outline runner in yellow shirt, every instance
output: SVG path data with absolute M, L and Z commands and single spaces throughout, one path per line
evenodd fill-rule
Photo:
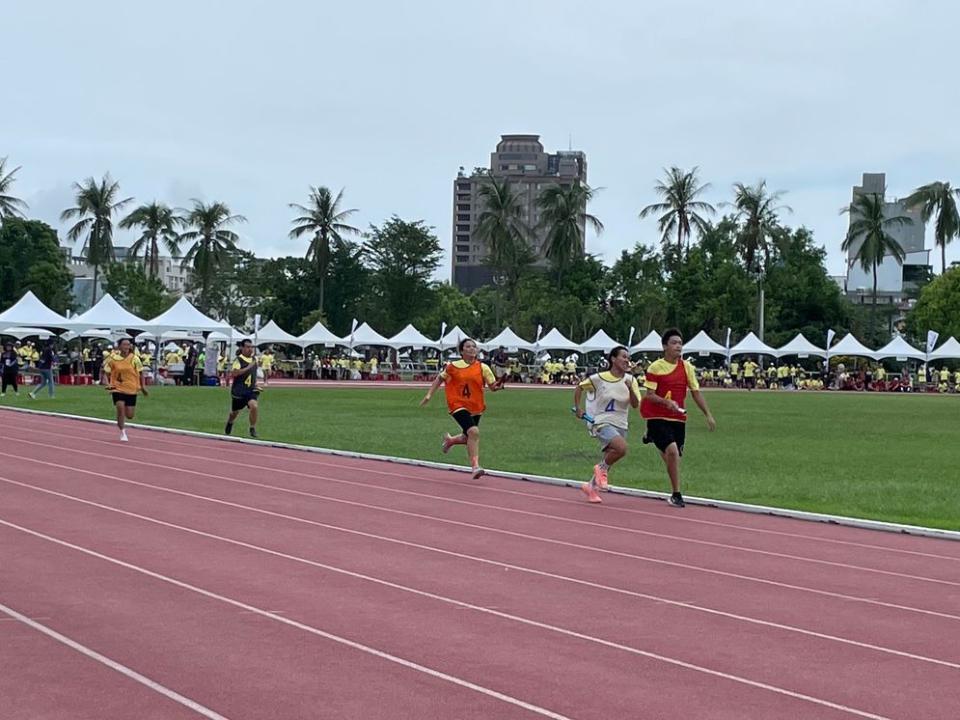
M 105 389 L 112 393 L 112 398 L 116 411 L 117 424 L 120 431 L 120 442 L 127 442 L 128 438 L 125 429 L 125 420 L 134 418 L 138 391 L 147 396 L 148 392 L 141 380 L 142 365 L 132 352 L 132 341 L 128 338 L 122 338 L 118 344 L 118 351 L 109 355 L 104 364 L 104 369 L 109 377 L 109 382 Z

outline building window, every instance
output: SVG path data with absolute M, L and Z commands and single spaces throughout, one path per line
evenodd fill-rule
M 468 263 L 469 261 L 469 256 L 467 255 L 457 255 L 456 258 L 456 262 L 461 263 Z
M 457 242 L 469 242 L 470 237 L 469 234 L 458 234 L 457 237 Z
M 535 171 L 537 168 L 536 164 L 526 164 L 522 167 L 527 171 Z
M 469 222 L 470 220 L 470 215 L 468 214 L 458 214 L 457 217 L 457 221 L 460 222 Z
M 462 253 L 469 253 L 470 249 L 469 245 L 457 245 L 457 252 Z
M 457 197 L 458 202 L 468 202 L 472 199 L 471 198 L 469 194 L 458 194 Z
M 469 192 L 470 190 L 470 184 L 468 183 L 458 183 L 457 187 L 460 192 Z
M 458 224 L 456 227 L 456 231 L 459 232 L 469 232 L 470 228 L 469 224 L 465 225 Z
M 464 211 L 468 212 L 471 210 L 471 206 L 468 202 L 467 204 L 458 204 L 457 206 L 457 210 L 460 211 Z

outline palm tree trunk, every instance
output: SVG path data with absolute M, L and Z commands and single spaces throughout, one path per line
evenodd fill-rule
M 876 331 L 876 322 L 877 300 L 877 265 L 875 261 L 873 264 L 873 278 L 872 301 L 872 323 L 874 331 Z
M 319 273 L 319 309 L 322 316 L 323 314 L 324 306 L 325 284 L 325 273 L 321 270 Z
M 95 305 L 97 300 L 97 287 L 99 276 L 99 265 L 95 264 L 94 267 L 93 281 L 91 306 Z
M 941 243 L 942 266 L 942 274 L 945 273 L 946 269 L 945 248 L 946 242 Z

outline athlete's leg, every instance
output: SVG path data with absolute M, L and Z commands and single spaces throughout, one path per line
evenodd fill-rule
M 661 455 L 666 466 L 673 493 L 680 493 L 680 462 L 681 458 L 677 443 L 671 443 Z

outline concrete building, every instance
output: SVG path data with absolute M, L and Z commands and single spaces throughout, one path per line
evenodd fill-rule
M 543 253 L 543 232 L 534 231 L 540 219 L 536 203 L 541 191 L 553 184 L 567 185 L 575 181 L 587 182 L 587 165 L 585 153 L 578 151 L 545 152 L 538 135 L 520 134 L 502 135 L 495 151 L 491 155 L 489 168 L 477 168 L 469 175 L 461 168 L 454 182 L 452 247 L 451 258 L 453 284 L 466 293 L 493 282 L 493 270 L 485 263 L 490 249 L 476 234 L 476 227 L 484 207 L 479 192 L 484 183 L 489 182 L 489 177 L 507 178 L 522 200 L 522 219 L 533 231 L 533 250 L 537 257 L 536 265 L 545 267 L 547 263 Z
M 60 246 L 73 277 L 73 292 L 75 311 L 80 314 L 91 307 L 93 295 L 93 268 L 83 255 L 74 255 L 72 246 Z M 159 276 L 167 291 L 176 296 L 183 295 L 190 279 L 190 270 L 181 266 L 181 258 L 177 257 L 159 256 Z M 129 247 L 114 247 L 115 260 L 118 262 L 133 261 L 129 254 Z M 105 282 L 105 268 L 101 266 L 97 284 L 97 298 L 103 297 Z M 143 258 L 139 258 L 134 261 L 143 264 Z
M 889 254 L 877 268 L 877 302 L 906 307 L 911 292 L 915 292 L 928 277 L 932 269 L 929 256 L 930 250 L 925 249 L 925 225 L 918 209 L 909 209 L 901 199 L 885 200 L 884 213 L 886 217 L 906 216 L 914 220 L 912 225 L 890 227 L 888 233 L 898 240 L 907 255 L 902 264 Z M 847 271 L 843 290 L 853 302 L 872 303 L 873 274 L 871 270 L 865 271 L 854 258 L 862 243 L 858 242 L 849 248 L 847 254 Z M 853 186 L 852 197 L 864 194 L 874 194 L 885 195 L 885 173 L 863 173 L 861 186 Z

